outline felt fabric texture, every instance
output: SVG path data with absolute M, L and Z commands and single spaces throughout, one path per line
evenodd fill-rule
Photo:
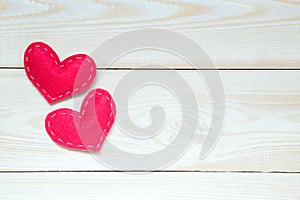
M 99 152 L 114 122 L 116 114 L 116 109 L 114 101 L 111 96 L 108 92 L 102 89 L 95 89 L 89 92 L 82 103 L 81 107 L 80 112 L 75 111 L 70 109 L 64 108 L 56 110 L 48 114 L 45 120 L 45 127 L 47 132 L 53 141 L 59 145 L 69 148 L 74 149 L 86 151 Z
M 61 62 L 59 58 L 55 52 L 51 47 L 44 43 L 40 42 L 35 42 L 30 44 L 26 50 L 24 56 L 24 67 L 27 75 L 29 79 L 50 104 L 54 103 L 60 100 L 68 97 L 72 95 L 77 94 L 87 89 L 93 81 L 95 77 L 96 73 L 96 64 L 92 58 L 84 54 L 79 54 L 71 56 L 67 58 Z

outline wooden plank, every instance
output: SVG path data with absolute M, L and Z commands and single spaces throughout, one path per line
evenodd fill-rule
M 300 126 L 299 121 L 300 111 L 300 95 L 299 91 L 300 85 L 300 71 L 246 71 L 220 71 L 220 75 L 223 81 L 226 97 L 226 115 L 222 136 L 213 152 L 204 160 L 199 160 L 199 154 L 211 120 L 211 106 L 210 95 L 200 75 L 193 71 L 177 71 L 191 86 L 198 101 L 199 121 L 195 139 L 190 147 L 178 161 L 164 170 L 238 171 L 275 171 L 300 172 Z M 27 79 L 23 70 L 2 70 L 0 72 L 1 83 L 0 114 L 0 171 L 28 170 L 111 170 L 107 166 L 100 163 L 87 153 L 72 151 L 60 147 L 51 141 L 44 129 L 44 119 L 49 112 L 62 107 L 73 108 L 73 103 L 71 99 L 49 106 Z M 152 106 L 159 105 L 165 110 L 167 116 L 165 125 L 161 133 L 155 137 L 145 140 L 135 139 L 124 134 L 118 126 L 114 126 L 107 140 L 126 152 L 146 154 L 165 148 L 177 134 L 181 124 L 181 109 L 175 96 L 163 88 L 151 85 L 136 91 L 130 100 L 129 107 L 129 113 L 132 120 L 137 126 L 146 127 L 150 122 L 149 111 Z M 106 89 L 112 93 L 119 80 L 129 72 L 118 69 L 104 72 L 103 78 L 95 83 L 92 87 L 100 87 Z M 75 99 L 82 101 L 85 95 L 79 95 Z M 109 153 L 105 145 L 100 152 Z M 119 155 L 111 155 L 114 159 L 119 159 Z M 78 110 L 79 106 L 74 104 L 74 109 Z M 181 95 L 189 95 L 183 91 Z M 165 77 L 171 79 L 171 75 Z
M 75 199 L 120 199 L 218 199 L 238 200 L 240 199 L 281 200 L 296 200 L 300 198 L 300 194 L 299 190 L 300 184 L 300 174 L 278 174 L 228 173 L 163 173 L 141 174 L 107 173 L 21 173 L 11 173 L 7 174 L 0 174 L 0 199 Z
M 200 1 L 192 0 L 181 2 L 159 0 L 155 1 L 92 1 L 84 0 L 74 3 L 66 0 L 58 1 L 31 1 L 27 0 L 19 1 L 5 1 L 0 2 L 0 50 L 1 54 L 0 65 L 9 67 L 22 66 L 22 55 L 27 45 L 34 41 L 45 41 L 54 47 L 62 58 L 77 52 L 90 53 L 107 39 L 126 31 L 149 27 L 165 28 L 183 34 L 193 40 L 206 51 L 218 68 L 300 68 L 300 23 L 299 1 L 293 0 L 261 1 L 223 0 L 210 0 Z M 190 68 L 191 66 L 175 56 L 158 51 L 141 51 L 122 57 L 111 67 L 134 67 L 145 64 L 165 64 L 173 68 Z

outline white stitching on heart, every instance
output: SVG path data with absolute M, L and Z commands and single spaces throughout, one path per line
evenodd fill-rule
M 30 74 L 30 70 L 29 66 L 26 66 L 26 68 L 28 72 L 29 76 L 33 83 L 33 84 L 42 89 L 42 90 L 48 97 L 49 98 L 53 101 L 53 100 L 60 99 L 64 96 L 70 95 L 69 94 L 73 91 L 68 91 L 64 94 L 59 95 L 59 97 L 53 97 L 53 98 L 41 87 L 39 83 L 35 81 L 34 77 Z M 87 85 L 87 82 L 84 82 L 82 85 L 74 89 L 73 92 L 75 92 L 82 88 L 83 87 Z M 29 58 L 27 55 L 25 58 L 25 65 L 27 65 L 28 60 L 29 62 Z M 44 50 L 48 52 L 53 59 L 54 57 L 55 56 L 51 53 L 49 53 L 47 48 L 44 48 Z M 91 73 L 94 71 L 93 66 L 92 64 L 90 68 Z M 77 55 L 76 60 L 82 59 L 82 57 Z M 91 61 L 87 56 L 86 58 L 87 62 L 91 63 Z M 88 77 L 88 81 L 90 81 L 92 77 L 92 75 L 91 75 Z M 32 50 L 32 48 L 31 47 L 28 51 L 29 54 Z M 36 48 L 38 48 L 41 46 L 39 45 L 35 45 Z M 70 63 L 73 61 L 72 59 L 67 62 Z M 55 59 L 55 64 L 58 65 L 57 61 Z M 62 67 L 64 67 L 64 65 L 59 66 Z
M 69 142 L 66 143 L 68 144 L 72 146 L 73 146 L 73 144 Z
M 54 133 L 51 129 L 50 133 L 54 136 L 56 135 Z M 49 124 L 49 126 L 50 126 L 50 125 Z
M 85 146 L 81 144 L 75 145 L 73 143 L 64 141 L 64 140 L 59 137 L 56 136 L 52 130 L 51 125 L 51 121 L 48 121 L 47 126 L 52 136 L 54 137 L 61 142 L 68 144 L 72 146 L 82 147 Z M 110 104 L 111 112 L 109 116 L 110 118 L 103 132 L 106 136 L 108 134 L 106 134 L 108 126 L 112 123 L 113 117 L 113 105 L 111 100 L 110 98 L 106 98 L 107 96 L 104 97 L 109 101 L 111 101 Z M 86 108 L 90 99 L 93 98 L 94 94 L 91 94 L 89 97 L 89 98 L 85 104 L 84 104 L 81 116 L 80 115 L 76 115 L 76 117 L 80 118 L 81 119 L 84 114 L 86 110 Z M 101 135 L 100 140 L 96 147 L 98 148 L 99 148 L 100 144 L 103 138 L 103 135 Z M 51 120 L 58 114 L 56 113 L 54 113 L 51 117 L 50 115 L 50 120 Z M 87 145 L 87 147 L 92 148 L 94 148 L 95 146 L 91 145 Z M 68 113 L 64 112 L 60 112 L 62 113 L 58 113 L 59 114 L 65 115 Z M 100 92 L 95 93 L 101 96 L 104 95 Z M 75 115 L 72 113 L 69 114 L 74 117 L 75 117 Z

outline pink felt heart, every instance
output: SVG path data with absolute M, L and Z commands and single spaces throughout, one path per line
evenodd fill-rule
M 68 57 L 64 61 L 60 62 L 59 58 L 52 48 L 45 44 L 41 42 L 36 42 L 29 45 L 25 52 L 24 57 L 24 65 L 26 73 L 29 79 L 33 84 L 40 92 L 50 104 L 70 96 L 74 94 L 77 94 L 87 89 L 93 81 L 95 77 L 96 73 L 96 65 L 92 58 L 84 54 L 79 54 Z
M 81 150 L 86 150 L 95 152 L 99 152 L 105 139 L 114 122 L 116 111 L 115 104 L 111 96 L 107 91 L 100 89 L 96 89 L 89 92 L 82 103 L 81 107 L 80 112 L 74 111 L 70 109 L 65 108 L 56 110 L 48 114 L 45 120 L 45 124 L 46 130 L 49 135 L 53 141 L 62 146 L 69 148 Z

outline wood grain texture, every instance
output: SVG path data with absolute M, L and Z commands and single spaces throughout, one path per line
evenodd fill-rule
M 299 1 L 293 0 L 264 0 L 260 1 L 224 0 L 207 0 L 203 1 L 189 0 L 184 2 L 159 0 L 151 1 L 119 1 L 111 0 L 107 1 L 89 0 L 78 1 L 56 0 L 21 0 L 5 0 L 0 2 L 0 66 L 22 66 L 22 55 L 27 45 L 34 41 L 45 41 L 54 47 L 62 58 L 76 52 L 92 53 L 94 49 L 109 38 L 126 31 L 149 27 L 164 28 L 178 32 L 192 39 L 206 51 L 218 68 L 300 68 L 300 22 Z M 177 58 L 159 51 L 140 51 L 126 56 L 112 67 L 134 67 L 146 64 L 160 64 L 175 68 L 191 68 L 191 66 Z
M 299 122 L 300 116 L 300 95 L 299 91 L 300 85 L 300 71 L 219 71 L 224 84 L 226 99 L 226 113 L 225 122 L 221 138 L 213 152 L 204 160 L 199 160 L 199 154 L 211 120 L 211 102 L 209 93 L 200 75 L 194 71 L 177 71 L 191 86 L 196 96 L 198 102 L 199 118 L 196 136 L 191 146 L 177 162 L 164 170 L 237 171 L 273 171 L 300 172 L 300 126 Z M 60 147 L 51 141 L 44 129 L 44 120 L 47 114 L 52 110 L 64 107 L 78 109 L 84 95 L 77 96 L 74 102 L 70 99 L 66 101 L 50 106 L 46 102 L 29 82 L 26 77 L 23 70 L 2 70 L 0 72 L 1 83 L 0 114 L 0 171 L 37 170 L 111 170 L 106 166 L 100 163 L 87 153 L 72 151 Z M 148 140 L 138 140 L 125 135 L 118 126 L 114 126 L 108 139 L 113 144 L 126 152 L 145 154 L 157 151 L 167 146 L 177 134 L 181 121 L 181 109 L 175 95 L 189 95 L 184 92 L 174 95 L 162 87 L 150 85 L 142 88 L 134 93 L 129 102 L 129 115 L 137 126 L 144 127 L 150 123 L 149 111 L 152 106 L 160 104 L 167 114 L 165 126 L 160 134 Z M 114 90 L 120 79 L 126 75 L 129 71 L 121 70 L 111 70 L 104 73 L 101 80 L 96 81 L 92 87 L 100 87 L 108 90 L 113 94 Z M 108 153 L 104 144 L 101 152 Z M 121 155 L 111 155 L 117 159 Z M 171 75 L 165 77 L 171 79 Z M 115 100 L 118 106 L 118 99 Z
M 175 173 L 132 174 L 114 173 L 31 173 L 19 174 L 12 173 L 10 174 L 0 174 L 0 195 L 1 199 L 68 199 L 80 200 L 85 199 L 143 199 L 147 200 L 158 199 L 217 199 L 238 200 L 242 199 L 246 200 L 250 199 L 271 200 L 298 200 L 300 197 L 299 187 L 300 187 L 300 174 L 255 174 L 231 173 L 227 174 L 221 173 Z
M 158 173 L 142 174 L 113 172 L 111 168 L 99 162 L 87 153 L 68 150 L 58 146 L 51 141 L 44 129 L 44 119 L 49 112 L 62 107 L 79 109 L 79 102 L 84 98 L 84 94 L 75 97 L 75 101 L 68 100 L 49 106 L 27 79 L 23 70 L 12 69 L 23 67 L 23 54 L 26 47 L 33 41 L 44 41 L 53 47 L 62 59 L 76 53 L 93 54 L 94 50 L 110 38 L 124 32 L 142 28 L 163 28 L 182 34 L 194 41 L 205 51 L 219 69 L 300 69 L 300 0 L 263 0 L 259 1 L 227 0 L 189 0 L 185 1 L 167 0 L 130 1 L 122 0 L 80 0 L 76 1 L 58 0 L 1 0 L 0 5 L 0 149 L 0 199 L 164 199 L 276 199 L 293 200 L 300 199 L 300 110 L 300 71 L 220 71 L 225 90 L 226 100 L 226 116 L 221 138 L 212 153 L 204 160 L 199 159 L 200 151 L 208 130 L 211 119 L 211 97 L 205 83 L 196 71 L 177 71 L 191 86 L 198 102 L 199 115 L 196 136 L 182 157 Z M 137 126 L 144 127 L 151 123 L 150 110 L 153 105 L 160 105 L 166 113 L 166 122 L 160 134 L 147 140 L 140 140 L 125 135 L 119 126 L 115 125 L 107 140 L 120 149 L 129 153 L 147 154 L 163 149 L 175 138 L 181 125 L 181 107 L 176 95 L 189 96 L 185 91 L 175 95 L 160 86 L 147 85 L 133 92 L 129 104 L 129 114 L 132 120 Z M 163 66 L 180 69 L 193 68 L 190 64 L 177 56 L 160 50 L 150 50 L 142 49 L 118 58 L 110 67 L 128 69 L 144 65 Z M 129 72 L 125 70 L 112 70 L 105 72 L 101 80 L 96 81 L 92 87 L 100 87 L 113 92 L 119 81 Z M 295 173 L 244 173 L 247 172 L 299 172 Z M 101 153 L 111 154 L 105 144 Z M 122 155 L 112 154 L 112 158 L 120 159 Z M 113 45 L 108 51 L 116 49 L 119 45 Z M 214 173 L 200 173 L 195 171 L 209 171 Z M 99 68 L 107 67 L 97 63 Z M 220 173 L 224 172 L 244 172 L 242 173 Z M 172 80 L 172 75 L 165 78 Z

